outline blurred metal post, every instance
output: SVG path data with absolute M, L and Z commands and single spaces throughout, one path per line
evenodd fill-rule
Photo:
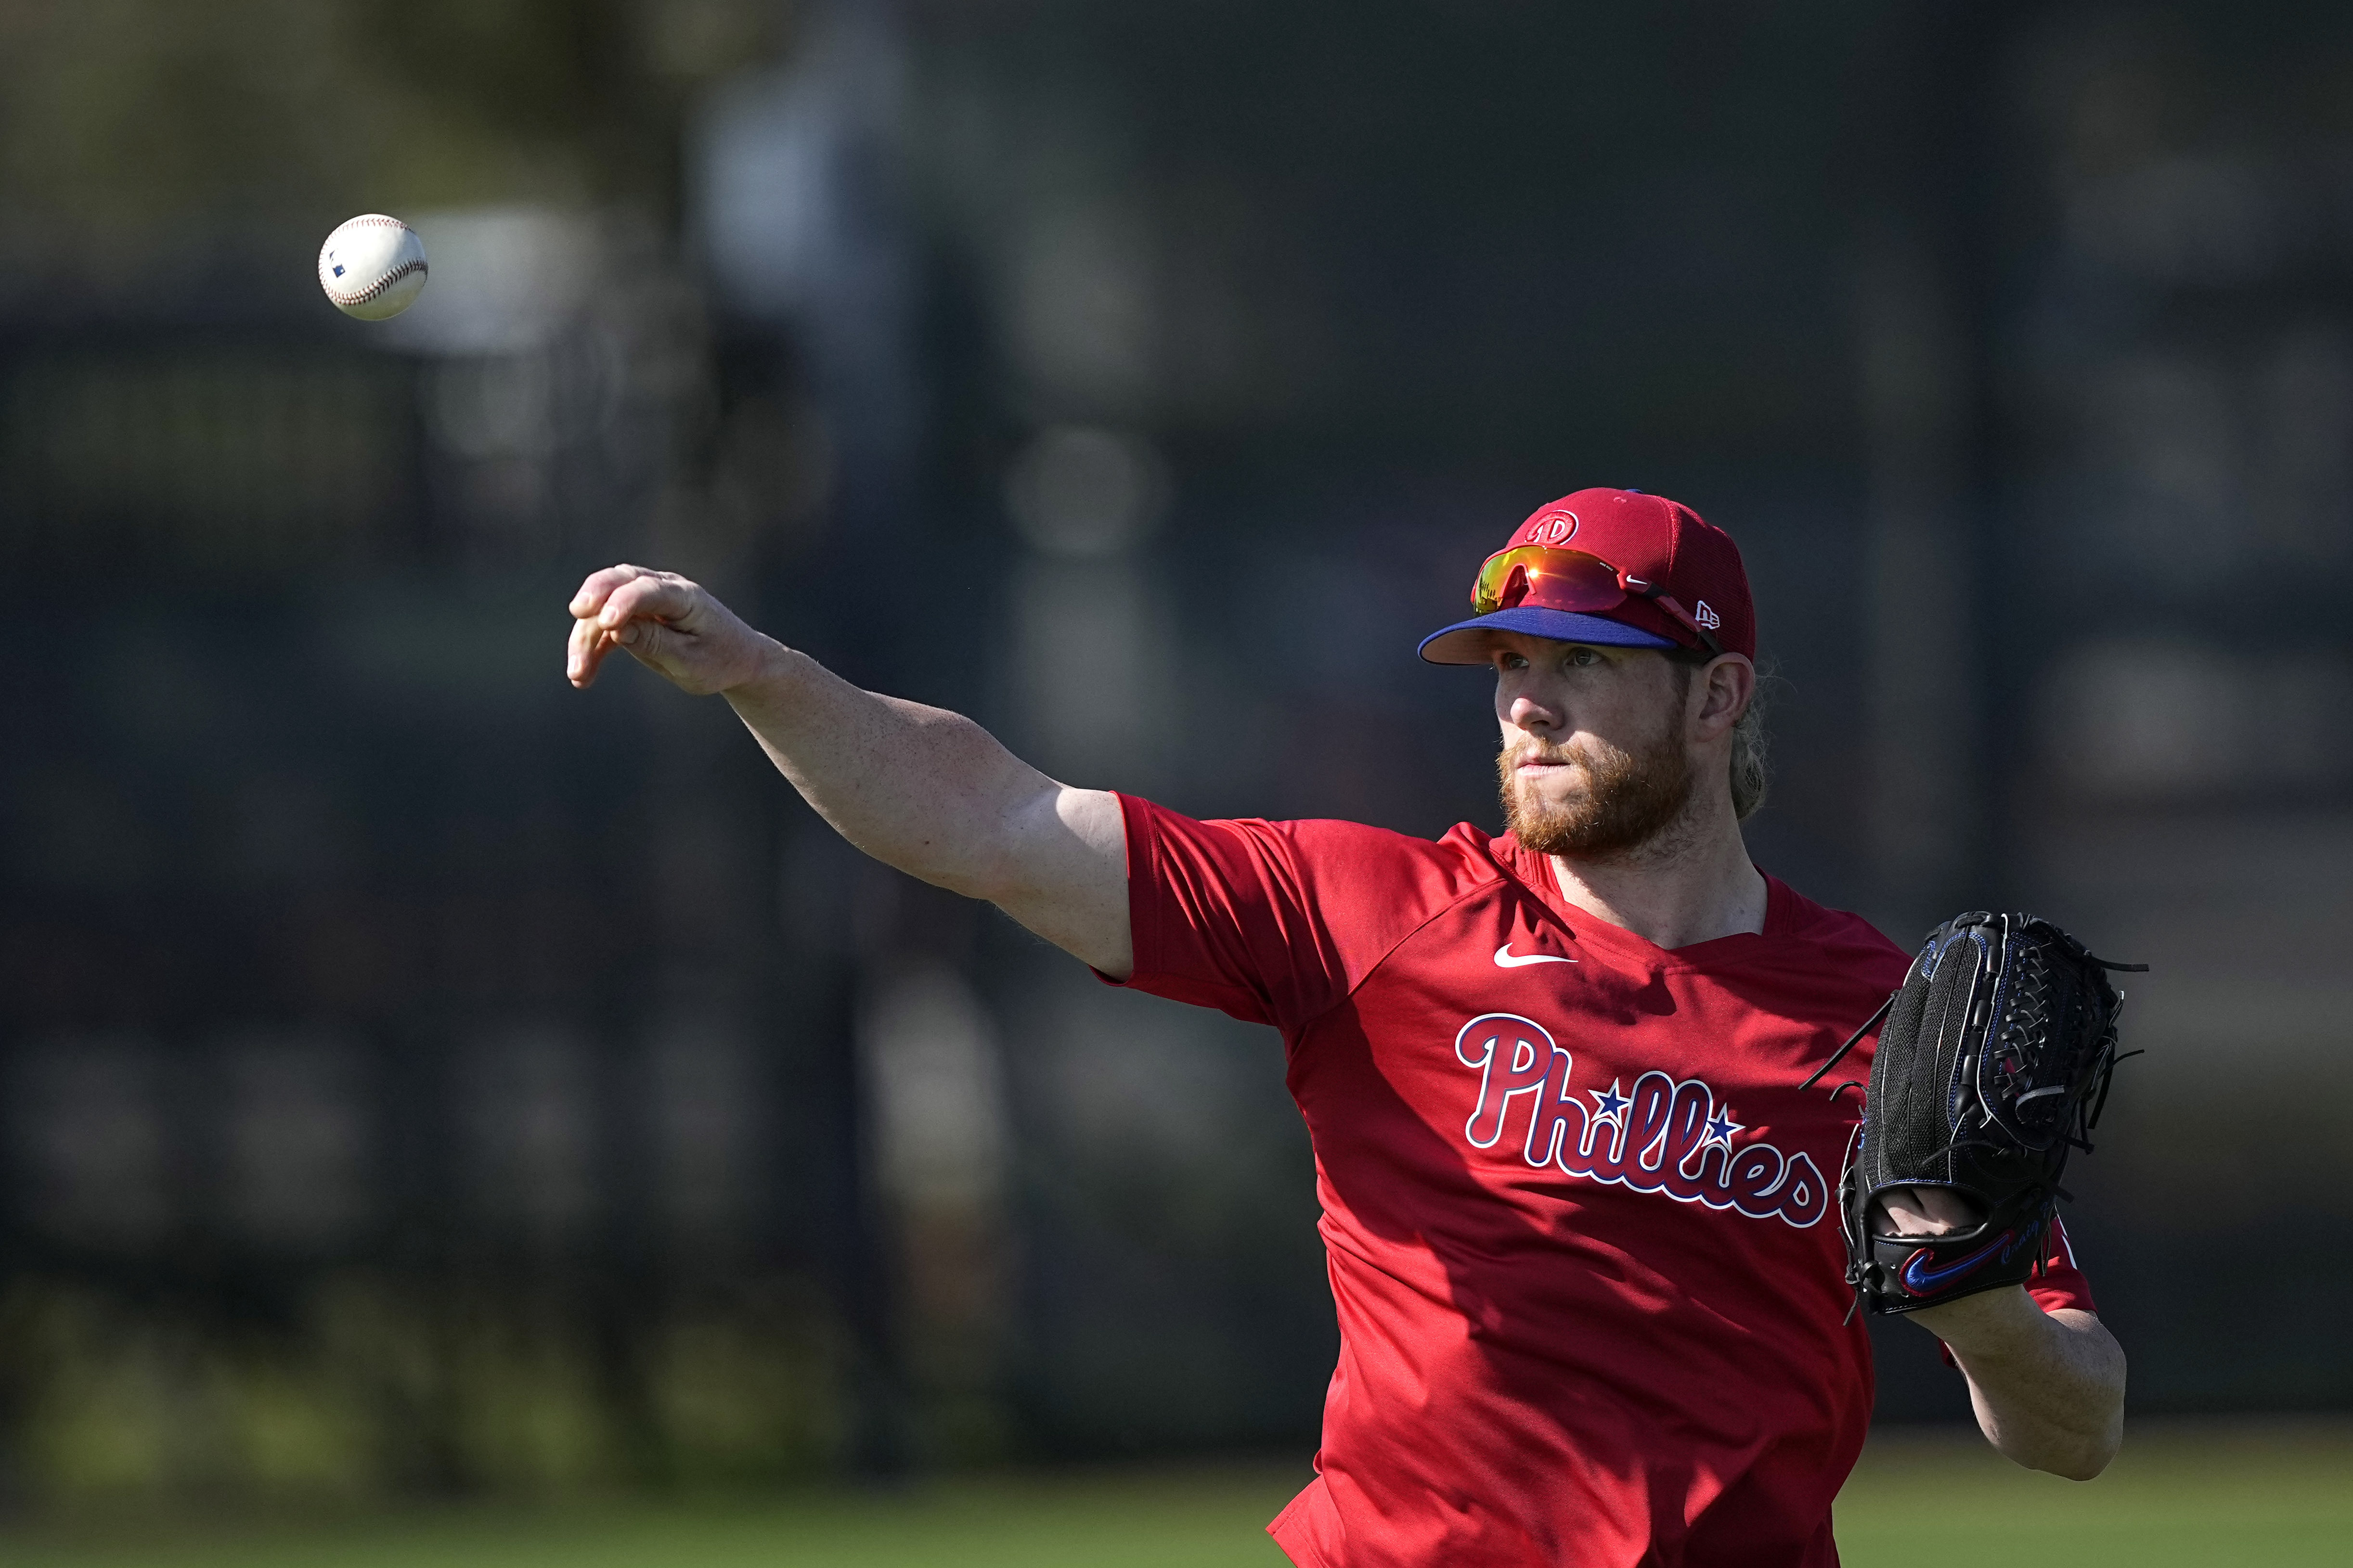
M 806 41 L 788 66 L 744 77 L 714 95 L 692 151 L 691 212 L 720 302 L 753 355 L 817 407 L 835 457 L 828 545 L 795 562 L 790 580 L 773 581 L 752 613 L 802 647 L 838 647 L 846 631 L 873 626 L 876 615 L 919 616 L 902 591 L 888 607 L 871 605 L 864 551 L 906 528 L 921 444 L 911 313 L 914 258 L 898 191 L 904 46 L 897 16 L 880 0 L 836 0 L 802 28 Z M 798 909 L 801 1022 L 812 1032 L 807 1091 L 822 1108 L 823 1195 L 837 1306 L 854 1348 L 852 1466 L 868 1476 L 889 1477 L 907 1468 L 913 1445 L 884 1203 L 871 1139 L 881 1121 L 859 1068 L 858 1022 L 869 992 L 890 982 L 848 942 L 848 893 L 860 879 L 851 853 L 808 815 L 786 804 L 785 902 Z M 865 656 L 849 667 L 852 679 L 897 684 L 888 660 Z
M 1973 582 L 1968 450 L 1967 369 L 1950 309 L 1947 282 L 1913 235 L 1882 232 L 1865 241 L 1859 302 L 1870 458 L 1871 531 L 1865 584 L 1872 751 L 1870 844 L 1884 919 L 1904 937 L 1926 912 L 1951 902 L 1981 828 L 1976 795 L 1981 696 L 1972 679 Z
M 1993 241 L 1986 107 L 2001 11 L 1930 5 L 1891 15 L 1871 58 L 1877 94 L 1866 109 L 1866 215 L 1859 251 L 1857 321 L 1872 516 L 1865 584 L 1871 746 L 1869 840 L 1875 874 L 1874 918 L 1900 941 L 1958 906 L 1995 899 L 2001 874 L 1985 858 L 1994 839 L 1989 744 L 2004 671 L 1988 611 L 1991 442 L 1987 363 Z

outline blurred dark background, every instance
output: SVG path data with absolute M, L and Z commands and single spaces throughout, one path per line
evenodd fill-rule
M 586 571 L 625 558 L 680 569 L 858 681 L 972 712 L 1050 772 L 1208 815 L 1347 816 L 1422 834 L 1493 818 L 1484 688 L 1412 657 L 1514 521 L 1572 488 L 1628 484 L 1686 500 L 1744 545 L 1773 667 L 1778 787 L 1750 841 L 1765 867 L 1905 942 L 1958 907 L 2030 906 L 2155 972 L 2131 986 L 2126 1070 L 2069 1222 L 2148 1415 L 2353 1407 L 2353 1355 L 2310 1321 L 2348 1286 L 2353 787 L 2353 14 L 2325 5 L 1412 5 L 417 0 L 396 10 L 323 0 L 0 0 L 0 542 L 11 587 L 0 760 L 0 1482 L 20 1503 L 220 1494 L 362 1497 L 735 1482 L 1062 1457 L 1310 1447 L 1334 1348 L 1305 1150 L 1271 1033 L 1105 989 L 997 917 L 860 861 L 801 806 L 726 713 L 625 668 L 585 697 L 563 684 L 564 601 Z M 412 222 L 434 268 L 422 302 L 385 326 L 340 319 L 311 279 L 319 240 L 363 210 Z M 1883 1420 L 1965 1420 L 1963 1387 L 1902 1323 L 1882 1338 Z

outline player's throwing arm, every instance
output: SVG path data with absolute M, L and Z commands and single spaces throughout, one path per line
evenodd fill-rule
M 701 586 L 677 574 L 618 564 L 588 576 L 573 600 L 566 675 L 577 689 L 590 686 L 607 657 L 619 648 L 690 694 L 723 696 L 786 777 L 827 821 L 861 851 L 925 881 L 996 903 L 1027 928 L 1115 979 L 1132 970 L 1122 821 L 1115 796 L 1062 785 L 1014 756 L 981 727 L 959 714 L 863 690 L 747 625 Z

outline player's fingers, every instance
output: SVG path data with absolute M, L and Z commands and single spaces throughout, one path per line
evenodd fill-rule
M 615 630 L 638 618 L 676 621 L 689 615 L 694 607 L 700 590 L 686 580 L 663 574 L 647 574 L 617 586 L 596 616 L 596 624 Z
M 1917 1200 L 1915 1190 L 1908 1187 L 1897 1187 L 1885 1192 L 1881 1198 L 1881 1208 L 1894 1233 L 1902 1236 L 1930 1234 L 1933 1228 L 1929 1217 Z
M 656 619 L 639 618 L 605 635 L 615 644 L 622 647 L 641 662 L 660 670 L 667 645 L 678 636 L 673 629 Z
M 566 657 L 566 677 L 575 688 L 584 689 L 592 684 L 606 650 L 602 645 L 606 637 L 592 620 L 575 620 L 567 639 Z
M 1881 1206 L 1894 1234 L 1905 1236 L 1944 1236 L 1965 1230 L 1980 1218 L 1965 1200 L 1937 1187 L 1902 1186 L 1889 1189 L 1881 1198 Z
M 665 661 L 678 662 L 678 630 L 659 621 L 638 616 L 617 627 L 605 627 L 594 622 L 579 622 L 586 635 L 578 639 L 567 665 L 575 686 L 584 689 L 592 683 L 604 660 L 616 649 L 624 649 L 646 665 L 674 676 L 677 671 L 664 668 Z
M 603 663 L 613 650 L 626 645 L 623 636 L 596 626 L 592 623 L 579 623 L 583 629 L 568 650 L 567 673 L 575 686 L 584 689 L 593 683 Z
M 625 563 L 589 574 L 570 602 L 569 609 L 577 619 L 595 616 L 615 590 L 630 581 L 646 574 L 645 569 Z

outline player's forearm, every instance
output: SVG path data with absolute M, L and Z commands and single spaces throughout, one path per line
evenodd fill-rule
M 1979 1426 L 1997 1449 L 2023 1467 L 2086 1480 L 2103 1471 L 2121 1444 L 2126 1365 L 2122 1349 L 2093 1313 L 2065 1309 L 2046 1314 L 2022 1288 L 2010 1288 L 1961 1300 L 1916 1316 L 1947 1344 L 1968 1378 Z
M 1025 837 L 1026 816 L 1051 812 L 1059 785 L 1010 753 L 982 727 L 960 714 L 863 690 L 797 651 L 765 637 L 756 674 L 722 693 L 782 773 L 825 819 L 861 851 L 926 881 L 978 898 L 999 898 L 1019 878 L 1013 844 Z
M 569 605 L 574 622 L 566 650 L 566 678 L 581 690 L 593 686 L 605 659 L 620 648 L 685 692 L 724 695 L 790 783 L 849 842 L 886 863 L 937 885 L 994 902 L 1029 929 L 1116 979 L 1132 972 L 1122 806 L 1114 795 L 1062 786 L 1015 758 L 977 725 L 960 715 L 862 690 L 748 626 L 698 584 L 679 575 L 624 563 L 589 574 Z

